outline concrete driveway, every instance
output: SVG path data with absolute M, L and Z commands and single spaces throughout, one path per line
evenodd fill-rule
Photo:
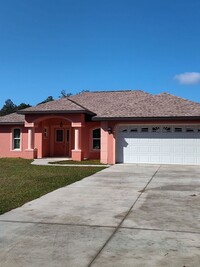
M 97 267 L 157 267 L 200 267 L 200 167 L 195 166 L 121 165 L 115 165 L 72 185 L 59 189 L 10 212 L 0 216 L 0 267 L 84 267 L 88 266 Z

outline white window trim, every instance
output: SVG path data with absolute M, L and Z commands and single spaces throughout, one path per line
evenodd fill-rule
M 96 128 L 92 128 L 91 131 L 91 151 L 100 151 L 101 149 L 101 128 L 99 127 L 94 127 Z M 100 140 L 100 148 L 99 149 L 95 148 L 97 149 L 93 148 L 93 140 Z M 100 138 L 93 138 L 93 131 L 99 129 L 100 131 Z
M 20 127 L 14 127 L 12 128 L 11 139 L 11 151 L 22 151 L 22 128 Z M 14 131 L 15 129 L 19 129 L 20 131 L 20 148 L 14 148 Z

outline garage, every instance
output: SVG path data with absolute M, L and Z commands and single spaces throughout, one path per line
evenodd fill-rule
M 200 164 L 200 125 L 120 125 L 117 131 L 116 154 L 116 163 L 141 163 L 164 164 L 193 164 L 195 165 Z

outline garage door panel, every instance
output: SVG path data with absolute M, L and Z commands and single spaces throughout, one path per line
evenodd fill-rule
M 120 132 L 117 137 L 117 162 L 132 163 L 151 163 L 174 164 L 200 164 L 200 134 L 198 131 L 199 126 L 193 127 L 194 132 L 186 132 L 186 126 L 179 126 L 182 132 L 175 132 L 175 127 L 177 131 L 177 128 L 179 127 L 169 126 L 171 132 L 163 132 L 160 126 L 160 132 L 153 133 L 150 125 L 148 128 L 148 132 L 141 132 L 142 126 L 132 126 L 128 125 L 130 126 L 126 126 L 127 132 Z M 135 129 L 136 127 L 138 132 L 130 132 L 131 127 Z M 146 126 L 142 128 L 147 128 Z

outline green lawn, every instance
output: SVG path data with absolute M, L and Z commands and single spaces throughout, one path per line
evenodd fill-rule
M 105 167 L 78 167 L 52 166 L 41 166 L 31 165 L 31 160 L 5 158 L 1 158 L 0 161 L 0 214 L 4 213 L 12 209 L 20 206 L 29 201 L 37 198 L 43 195 L 56 189 L 70 184 L 80 180 L 101 170 Z

